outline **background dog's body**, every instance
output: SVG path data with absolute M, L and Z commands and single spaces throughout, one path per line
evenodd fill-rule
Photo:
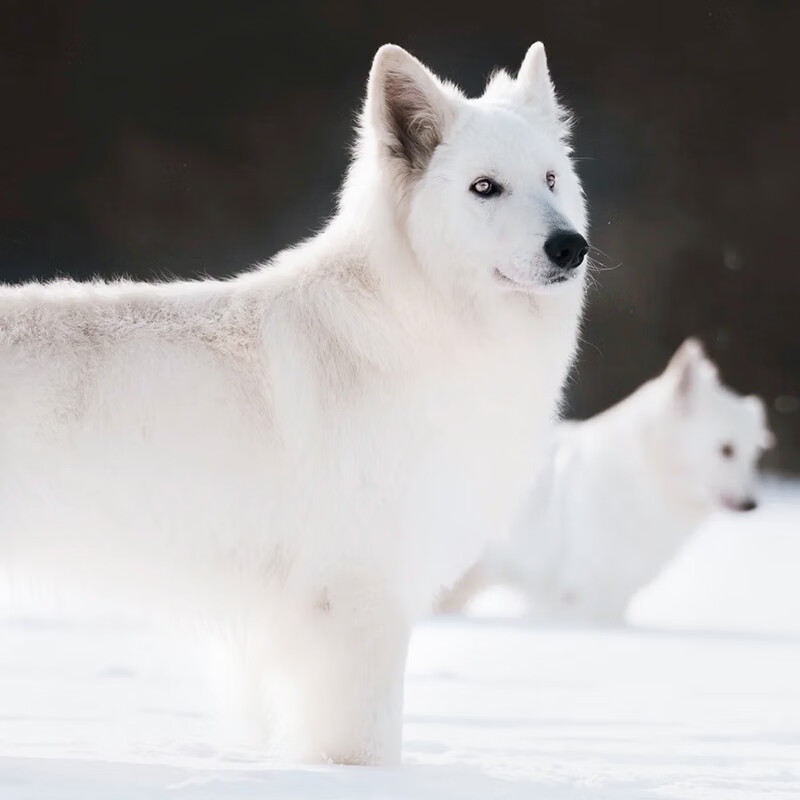
M 501 73 L 481 100 L 468 101 L 396 47 L 380 50 L 373 68 L 358 153 L 344 190 L 339 213 L 319 236 L 278 256 L 272 265 L 231 281 L 142 285 L 34 285 L 0 290 L 0 558 L 5 565 L 29 566 L 163 611 L 205 613 L 233 632 L 247 665 L 253 704 L 267 683 L 290 710 L 286 734 L 299 757 L 382 763 L 399 758 L 403 668 L 410 624 L 481 552 L 489 532 L 506 529 L 533 473 L 531 444 L 544 439 L 572 355 L 583 296 L 582 271 L 555 269 L 541 250 L 554 222 L 584 227 L 583 201 L 561 140 L 563 132 L 541 46 L 533 46 L 516 81 Z M 490 171 L 517 185 L 500 202 L 478 197 L 469 183 Z M 561 169 L 563 189 L 554 194 L 546 169 Z M 505 140 L 520 139 L 511 154 Z
M 772 442 L 760 399 L 738 396 L 720 384 L 715 369 L 696 342 L 689 339 L 675 355 L 666 371 L 611 409 L 587 421 L 562 423 L 556 430 L 539 479 L 507 542 L 495 544 L 442 601 L 444 610 L 461 609 L 481 590 L 496 582 L 517 585 L 528 595 L 533 616 L 549 620 L 621 622 L 633 594 L 658 575 L 707 516 L 721 506 L 743 511 L 754 507 L 755 464 L 762 450 Z

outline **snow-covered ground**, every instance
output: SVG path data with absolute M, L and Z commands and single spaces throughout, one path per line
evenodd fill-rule
M 693 798 L 707 800 L 799 800 L 800 784 L 800 484 L 772 484 L 762 509 L 750 515 L 718 517 L 656 583 L 640 594 L 630 612 L 634 627 L 626 630 L 534 629 L 512 619 L 434 620 L 420 627 L 413 640 L 407 680 L 404 768 L 388 770 L 338 767 L 305 768 L 280 763 L 237 744 L 210 688 L 207 654 L 170 634 L 136 623 L 62 613 L 45 616 L 32 600 L 0 602 L 10 612 L 0 618 L 0 799 L 5 800 L 102 800 L 298 798 L 526 799 Z M 477 604 L 483 613 L 508 611 L 513 599 L 498 591 Z

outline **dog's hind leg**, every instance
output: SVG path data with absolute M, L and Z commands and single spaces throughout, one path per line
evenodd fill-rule
M 471 601 L 480 593 L 499 581 L 497 577 L 488 571 L 480 562 L 470 569 L 449 589 L 443 591 L 437 602 L 435 612 L 442 614 L 454 614 L 463 613 Z

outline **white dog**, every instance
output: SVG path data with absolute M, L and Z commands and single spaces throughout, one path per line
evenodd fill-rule
M 541 618 L 620 623 L 631 596 L 659 573 L 707 516 L 720 507 L 744 512 L 753 509 L 757 459 L 774 440 L 767 427 L 763 403 L 756 396 L 740 397 L 720 383 L 715 366 L 705 357 L 698 341 L 689 339 L 679 348 L 662 375 L 648 382 L 613 408 L 582 423 L 563 423 L 557 431 L 537 486 L 507 541 L 490 546 L 485 557 L 441 601 L 442 610 L 461 610 L 479 591 L 496 582 L 515 585 L 527 593 L 533 615 Z
M 247 661 L 255 695 L 266 689 L 279 696 L 297 757 L 355 763 L 387 763 L 399 759 L 404 665 L 410 626 L 482 552 L 489 532 L 507 529 L 527 490 L 536 442 L 544 442 L 573 353 L 584 295 L 587 213 L 569 154 L 565 116 L 557 104 L 541 43 L 531 46 L 516 78 L 497 72 L 479 99 L 468 99 L 399 47 L 384 45 L 374 59 L 354 157 L 333 219 L 319 235 L 277 256 L 268 266 L 226 282 L 28 285 L 0 290 L 0 562 L 39 569 L 148 603 L 158 610 L 210 614 L 235 638 Z

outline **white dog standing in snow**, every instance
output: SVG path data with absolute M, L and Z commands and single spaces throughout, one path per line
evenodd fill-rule
M 246 658 L 254 696 L 269 688 L 279 697 L 297 757 L 355 763 L 385 763 L 399 760 L 404 666 L 411 623 L 481 554 L 489 534 L 507 529 L 527 490 L 538 441 L 544 443 L 575 346 L 584 292 L 586 213 L 541 43 L 530 48 L 515 79 L 500 71 L 479 99 L 468 99 L 396 45 L 379 49 L 372 67 L 355 156 L 343 186 L 336 215 L 319 235 L 277 256 L 270 265 L 228 281 L 31 285 L 0 290 L 0 562 L 96 586 L 163 610 L 209 615 L 234 637 Z
M 763 450 L 773 444 L 761 399 L 737 395 L 720 383 L 715 366 L 706 358 L 699 342 L 690 338 L 677 351 L 664 372 L 612 408 L 584 422 L 565 422 L 557 429 L 540 478 L 508 540 L 490 546 L 485 557 L 442 599 L 441 608 L 452 611 L 463 608 L 478 592 L 494 583 L 509 583 L 527 593 L 533 615 L 545 619 L 620 623 L 632 594 L 656 577 L 705 518 L 720 507 L 743 512 L 755 508 L 756 463 Z

